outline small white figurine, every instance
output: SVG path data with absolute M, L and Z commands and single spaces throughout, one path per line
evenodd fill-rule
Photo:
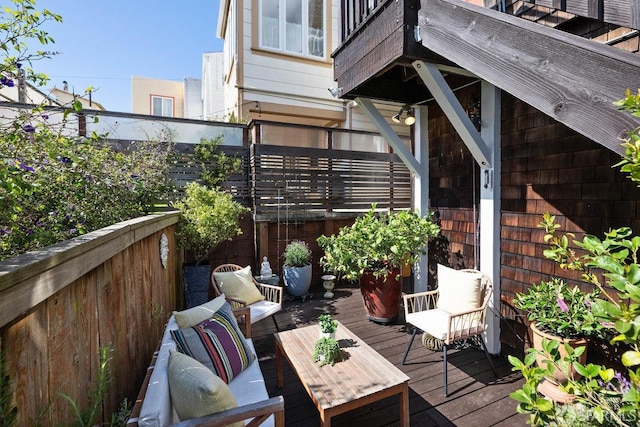
M 272 270 L 266 256 L 265 257 L 264 255 L 260 273 L 262 277 L 268 277 L 272 276 Z

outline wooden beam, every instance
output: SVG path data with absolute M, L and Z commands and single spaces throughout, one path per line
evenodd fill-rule
M 422 61 L 415 61 L 413 65 L 419 75 L 433 96 L 434 98 L 466 145 L 475 159 L 481 167 L 487 168 L 491 168 L 491 163 L 489 159 L 489 150 L 480 135 L 471 122 L 465 111 L 435 65 L 429 64 Z
M 623 98 L 626 88 L 634 92 L 640 87 L 640 57 L 631 53 L 491 10 L 467 4 L 459 0 L 421 0 L 419 21 L 422 43 L 425 47 L 450 60 L 503 90 L 533 106 L 558 121 L 615 152 L 624 153 L 619 140 L 640 125 L 640 119 L 617 109 L 611 102 Z

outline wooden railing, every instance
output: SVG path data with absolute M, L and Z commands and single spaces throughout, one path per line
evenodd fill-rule
M 251 147 L 251 188 L 254 212 L 256 220 L 272 220 L 285 218 L 323 217 L 344 213 L 350 214 L 369 209 L 372 203 L 376 203 L 379 208 L 400 209 L 411 207 L 411 176 L 408 169 L 396 154 L 289 147 L 256 144 Z
M 345 42 L 350 36 L 353 33 L 363 25 L 374 12 L 378 10 L 378 8 L 390 0 L 341 0 L 341 43 Z
M 107 423 L 126 397 L 131 401 L 136 395 L 169 315 L 177 308 L 179 259 L 174 234 L 178 213 L 166 213 L 126 221 L 70 240 L 0 262 L 0 343 L 13 392 L 11 403 L 18 411 L 18 426 L 47 425 L 70 425 L 78 422 L 70 404 L 61 394 L 67 395 L 82 408 L 87 408 L 92 391 L 96 389 L 100 347 L 109 347 L 109 382 L 96 425 Z M 166 263 L 162 262 L 161 247 L 167 248 Z

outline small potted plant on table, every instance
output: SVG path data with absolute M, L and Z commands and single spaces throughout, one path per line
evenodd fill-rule
M 339 343 L 335 338 L 327 337 L 322 337 L 316 342 L 314 350 L 313 357 L 314 362 L 320 362 L 320 366 L 323 366 L 327 364 L 334 365 L 336 361 L 342 360 L 340 353 L 340 347 Z
M 335 333 L 339 324 L 334 320 L 332 318 L 331 314 L 326 313 L 319 316 L 318 318 L 320 330 L 320 338 L 324 337 L 328 337 L 335 338 Z

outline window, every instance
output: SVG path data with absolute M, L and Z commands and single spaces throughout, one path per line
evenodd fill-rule
M 151 114 L 154 115 L 168 117 L 174 117 L 173 104 L 173 98 L 164 97 L 156 96 L 151 96 Z
M 324 0 L 260 0 L 260 47 L 290 53 L 319 58 L 325 58 L 325 25 Z

